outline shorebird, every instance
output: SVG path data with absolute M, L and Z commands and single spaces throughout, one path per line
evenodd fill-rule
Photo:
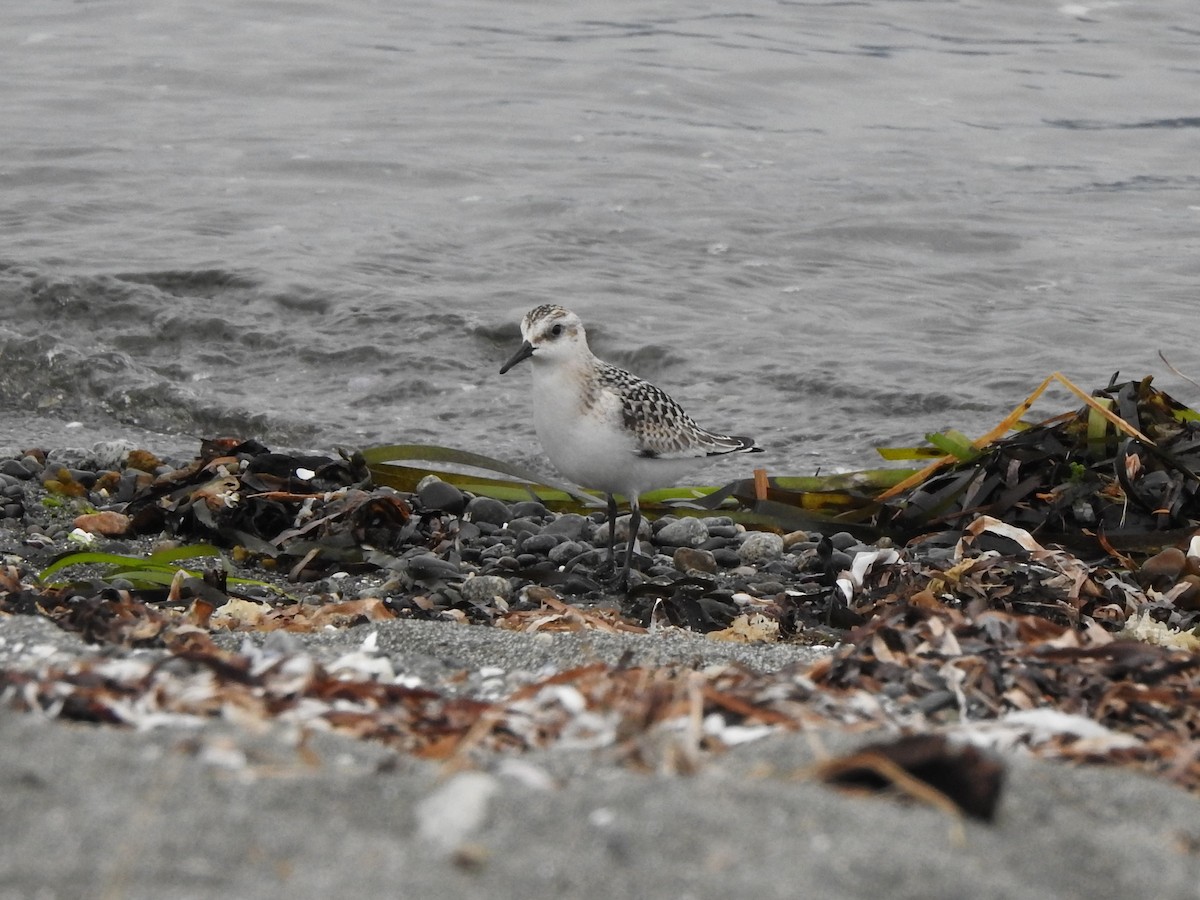
M 626 586 L 641 518 L 639 497 L 643 492 L 670 485 L 691 469 L 729 453 L 762 451 L 752 438 L 720 434 L 703 429 L 665 392 L 633 374 L 596 358 L 589 348 L 583 324 L 576 314 L 558 305 L 541 305 L 529 311 L 521 321 L 522 345 L 500 369 L 502 375 L 527 358 L 531 363 L 534 424 L 541 443 L 552 464 L 562 475 L 584 487 L 605 492 L 608 504 L 610 560 L 615 570 L 617 495 L 627 498 L 631 509 L 629 537 L 618 584 Z

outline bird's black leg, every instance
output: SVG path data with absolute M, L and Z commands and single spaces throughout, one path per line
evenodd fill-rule
M 607 511 L 610 528 L 609 553 L 609 561 L 615 571 L 616 564 L 615 559 L 616 531 L 615 533 L 618 508 L 614 494 L 607 494 Z
M 636 545 L 641 518 L 640 508 L 637 495 L 630 498 L 631 512 L 629 527 L 629 533 L 624 563 L 618 582 L 623 587 L 627 587 L 632 560 Z
M 615 578 L 617 570 L 615 546 L 616 546 L 616 520 L 618 512 L 618 507 L 615 497 L 609 493 L 607 497 L 607 513 L 609 525 L 608 553 L 603 562 L 597 566 L 597 575 L 604 579 Z

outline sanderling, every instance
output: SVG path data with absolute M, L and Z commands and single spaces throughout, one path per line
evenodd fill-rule
M 541 305 L 525 314 L 521 326 L 523 344 L 499 371 L 503 374 L 525 359 L 531 359 L 534 425 L 547 456 L 562 475 L 587 488 L 603 491 L 607 496 L 610 527 L 610 559 L 615 563 L 615 526 L 617 506 L 614 495 L 626 497 L 631 505 L 630 537 L 618 582 L 626 585 L 641 517 L 639 494 L 671 484 L 688 471 L 718 456 L 736 452 L 762 452 L 752 438 L 713 433 L 701 427 L 664 391 L 624 370 L 597 359 L 589 349 L 582 322 L 577 315 L 558 305 Z

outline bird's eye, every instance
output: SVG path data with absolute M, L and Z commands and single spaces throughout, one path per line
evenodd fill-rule
M 559 337 L 563 332 L 563 324 L 555 324 L 552 328 L 550 333 L 552 337 Z

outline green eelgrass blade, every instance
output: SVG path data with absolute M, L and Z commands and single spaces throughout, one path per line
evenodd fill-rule
M 943 451 L 935 447 L 876 447 L 876 451 L 884 460 L 893 461 L 934 459 L 946 455 Z
M 973 442 L 959 431 L 951 429 L 940 433 L 931 433 L 926 435 L 926 440 L 944 454 L 953 456 L 961 461 L 969 462 L 979 457 L 979 451 L 973 446 Z
M 544 486 L 585 503 L 590 502 L 590 496 L 569 485 L 554 481 L 530 469 L 476 453 L 434 445 L 407 444 L 403 445 L 386 445 L 367 448 L 362 454 L 373 474 L 379 473 L 403 477 L 404 473 L 396 470 L 422 471 L 413 467 L 388 465 L 396 460 L 421 461 L 462 466 L 503 474 L 520 480 L 529 486 Z M 483 484 L 493 483 L 492 479 L 481 479 L 476 476 L 473 481 Z M 502 482 L 496 480 L 495 485 L 513 485 L 512 481 Z M 442 472 L 436 472 L 439 476 L 450 482 Z M 389 480 L 385 480 L 380 483 L 396 485 Z M 462 473 L 444 473 L 451 475 Z
M 108 565 L 118 569 L 123 568 L 141 570 L 169 568 L 174 573 L 175 567 L 171 564 L 178 560 L 200 557 L 220 556 L 220 551 L 210 544 L 199 544 L 159 551 L 146 558 L 95 551 L 77 551 L 69 552 L 57 558 L 38 574 L 39 581 L 44 581 L 48 576 L 68 567 L 79 565 Z

